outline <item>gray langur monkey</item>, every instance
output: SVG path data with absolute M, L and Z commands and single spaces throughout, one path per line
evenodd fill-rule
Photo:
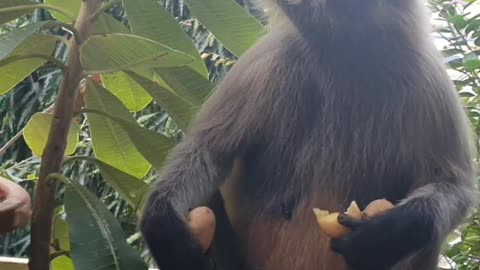
M 190 209 L 206 204 L 220 189 L 225 213 L 215 212 L 225 224 L 216 229 L 233 236 L 238 262 L 223 269 L 217 262 L 216 269 L 267 270 L 435 270 L 441 246 L 447 235 L 465 219 L 475 202 L 474 146 L 467 118 L 439 53 L 431 40 L 427 9 L 422 0 L 264 0 L 270 16 L 271 31 L 242 56 L 204 105 L 182 142 L 171 153 L 169 162 L 147 201 L 140 227 L 150 251 L 161 270 L 203 270 L 215 268 L 210 256 L 202 254 L 200 247 L 187 228 L 185 217 Z M 371 201 L 384 197 L 397 205 L 394 209 L 385 214 L 364 222 L 341 239 L 328 239 L 318 228 L 311 208 L 317 207 L 331 211 L 344 211 L 354 199 L 362 209 Z M 220 246 L 217 254 L 230 251 L 225 245 Z M 221 260 L 229 255 L 217 255 L 212 259 Z

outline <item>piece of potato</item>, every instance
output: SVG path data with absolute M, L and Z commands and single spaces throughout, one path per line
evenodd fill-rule
M 389 210 L 391 210 L 394 206 L 392 203 L 385 199 L 380 199 L 378 200 L 372 201 L 364 210 L 362 213 L 362 219 L 366 219 L 374 217 L 382 214 Z
M 349 232 L 349 228 L 342 225 L 338 222 L 339 213 L 330 213 L 326 211 L 316 208 L 313 210 L 316 217 L 317 222 L 323 232 L 327 235 L 332 238 L 340 238 L 344 236 Z M 345 213 L 351 217 L 355 219 L 361 219 L 362 214 L 356 202 L 354 200 Z
M 193 235 L 199 242 L 201 246 L 203 251 L 206 252 L 210 246 L 213 240 L 215 231 L 215 216 L 213 212 L 207 207 L 199 207 L 194 209 L 189 213 L 187 218 L 189 227 Z
M 356 201 L 352 201 L 351 205 L 349 207 L 346 212 L 346 214 L 353 218 L 357 219 L 361 219 L 362 215 L 362 212 L 359 207 Z
M 315 207 L 314 213 L 321 230 L 328 236 L 332 238 L 340 238 L 346 235 L 350 230 L 350 229 L 342 225 L 338 221 L 339 212 L 333 213 L 316 208 Z M 381 214 L 393 208 L 394 206 L 392 203 L 384 199 L 383 199 L 373 201 L 367 206 L 363 212 L 360 209 L 355 201 L 353 201 L 345 213 L 354 219 L 360 220 L 364 220 Z

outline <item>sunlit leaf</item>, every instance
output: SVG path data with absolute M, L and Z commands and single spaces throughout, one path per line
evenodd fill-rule
M 53 115 L 46 113 L 35 113 L 28 122 L 23 132 L 23 136 L 27 144 L 32 151 L 36 156 L 41 157 L 47 142 L 48 137 L 53 117 Z M 79 137 L 80 127 L 78 123 L 73 120 L 68 134 L 67 141 L 67 146 L 65 151 L 65 155 L 70 155 L 74 153 L 79 141 Z
M 106 208 L 102 202 L 84 187 L 74 181 L 69 181 L 65 193 L 65 207 L 70 234 L 71 244 L 71 257 L 76 270 L 90 270 L 94 269 L 99 270 L 147 270 L 147 266 L 137 252 L 126 242 L 124 233 L 120 225 L 111 212 Z
M 118 73 L 106 74 L 102 75 L 102 80 L 105 88 L 106 88 L 111 92 L 119 99 L 120 99 L 129 111 L 137 112 L 143 109 L 151 102 L 152 98 L 137 82 L 128 76 L 123 72 L 116 72 Z
M 205 102 L 206 98 L 210 95 L 212 90 L 214 86 L 208 79 L 204 78 L 194 70 L 188 67 L 178 67 L 176 68 L 156 68 L 155 71 L 159 76 L 160 83 L 165 83 L 169 88 L 174 90 L 177 94 L 189 102 L 197 106 L 199 106 Z
M 126 11 L 129 22 L 133 33 L 155 41 L 177 50 L 188 54 L 194 57 L 195 61 L 190 66 L 206 79 L 209 76 L 205 65 L 191 39 L 183 30 L 175 19 L 162 7 L 154 0 L 123 0 L 123 5 Z
M 230 51 L 237 56 L 241 55 L 252 46 L 259 37 L 266 33 L 262 24 L 252 15 L 245 9 L 240 6 L 235 0 L 184 0 L 190 10 L 193 14 L 205 27 L 209 29 L 218 40 Z
M 103 112 L 92 110 L 88 110 L 89 114 L 93 114 L 98 113 L 120 125 L 128 135 L 135 146 L 142 155 L 157 169 L 161 169 L 166 156 L 167 156 L 169 150 L 175 146 L 175 142 L 171 139 L 166 137 L 161 134 L 151 130 L 141 127 L 137 124 Z
M 54 222 L 53 233 L 53 238 L 57 243 L 62 251 L 70 251 L 70 241 L 68 225 L 64 220 L 58 217 L 56 217 Z
M 97 160 L 97 165 L 99 168 L 101 174 L 105 180 L 113 189 L 119 193 L 121 197 L 133 207 L 136 208 L 140 205 L 144 197 L 148 191 L 149 185 L 141 180 L 133 176 L 123 172 L 107 164 Z
M 105 73 L 126 70 L 132 70 L 138 68 L 169 67 L 176 67 L 186 65 L 194 61 L 193 57 L 165 46 L 155 41 L 128 34 L 107 34 L 105 35 L 96 35 L 89 38 L 81 47 L 81 61 L 83 66 L 88 73 Z
M 129 137 L 128 133 L 117 123 L 101 115 L 92 113 L 87 113 L 89 121 L 93 147 L 96 157 L 100 160 L 139 179 L 143 178 L 150 169 L 150 165 L 137 150 Z M 115 116 L 131 123 L 136 124 L 135 120 L 131 114 L 115 96 L 107 90 L 89 79 L 87 83 L 88 87 L 86 98 L 86 109 L 97 110 Z
M 74 270 L 74 267 L 72 261 L 69 257 L 63 255 L 63 256 L 56 257 L 56 258 L 52 260 L 51 265 L 51 269 L 54 270 Z
M 148 79 L 134 72 L 127 71 L 126 74 L 127 74 L 147 91 L 161 107 L 164 110 L 169 114 L 180 128 L 185 132 L 190 122 L 193 118 L 196 112 L 198 107 L 190 103 L 170 90 L 162 86 L 154 81 Z
M 80 11 L 81 1 L 77 0 L 44 0 L 44 3 L 67 11 L 75 17 L 75 18 L 78 17 L 79 11 Z M 67 23 L 71 23 L 69 18 L 65 17 L 65 16 L 58 12 L 52 11 L 50 11 L 51 15 L 56 19 L 62 22 Z
M 41 58 L 32 58 L 20 59 L 13 62 L 10 62 L 11 57 L 15 57 L 21 55 L 51 55 L 56 44 L 57 40 L 51 36 L 47 35 L 34 34 L 16 48 L 7 58 L 0 62 L 0 95 L 4 94 L 10 90 L 34 71 L 46 63 L 46 60 Z

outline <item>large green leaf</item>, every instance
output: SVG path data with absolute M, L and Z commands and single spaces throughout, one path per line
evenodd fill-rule
M 1 35 L 0 36 L 0 61 L 8 56 L 23 42 L 33 35 L 36 31 L 49 22 L 50 21 L 44 21 L 32 24 L 31 24 L 24 27 L 13 30 Z
M 131 111 L 139 111 L 143 109 L 151 102 L 152 98 L 136 83 L 122 72 L 118 72 L 111 74 L 103 74 L 102 77 L 103 85 L 117 97 L 121 100 L 124 105 Z M 131 31 L 119 21 L 112 17 L 106 14 L 101 14 L 95 22 L 95 32 L 98 34 L 123 33 L 127 34 Z
M 0 3 L 0 10 L 4 8 L 8 8 L 18 6 L 24 6 L 38 4 L 31 1 L 23 0 L 1 0 Z M 7 13 L 0 12 L 0 24 L 2 24 L 8 22 L 17 18 L 29 12 L 29 10 L 23 10 L 19 11 L 11 11 Z
M 185 132 L 194 116 L 197 111 L 197 106 L 190 103 L 170 90 L 153 81 L 142 76 L 134 72 L 126 71 L 125 73 L 129 76 L 146 90 L 161 107 L 165 111 L 170 115 L 178 126 Z
M 151 102 L 152 98 L 137 82 L 128 76 L 126 76 L 124 72 L 116 72 L 118 73 L 106 74 L 102 75 L 102 79 L 104 87 L 114 94 L 117 98 L 121 100 L 128 110 L 136 112 L 143 109 Z
M 0 96 L 10 90 L 24 79 L 30 74 L 48 61 L 41 58 L 30 58 L 20 59 L 9 63 L 10 57 L 14 57 L 21 55 L 51 55 L 57 41 L 53 36 L 37 34 L 34 34 L 16 48 L 9 57 L 0 62 Z
M 205 102 L 206 98 L 210 95 L 212 90 L 215 86 L 209 80 L 203 77 L 198 73 L 194 70 L 189 67 L 185 66 L 186 67 L 166 68 L 158 68 L 154 69 L 160 78 L 157 78 L 162 85 L 165 83 L 169 88 L 174 90 L 176 93 L 189 102 L 197 106 L 199 106 Z
M 152 40 L 128 34 L 107 34 L 105 35 L 96 35 L 89 38 L 81 47 L 81 62 L 87 73 L 95 74 L 113 72 L 124 70 L 131 70 L 139 68 L 170 67 L 176 67 L 186 65 L 194 61 L 193 57 L 165 46 Z
M 96 157 L 100 160 L 139 179 L 143 178 L 150 169 L 150 165 L 137 150 L 128 135 L 119 124 L 101 115 L 88 113 L 88 118 L 92 140 L 93 147 Z M 86 98 L 86 109 L 96 110 L 115 116 L 136 125 L 136 121 L 130 113 L 115 96 L 102 87 L 89 80 L 87 82 L 88 88 Z
M 36 156 L 41 157 L 47 142 L 48 137 L 53 117 L 53 114 L 43 113 L 35 113 L 28 122 L 26 126 L 23 131 L 23 136 L 27 144 L 32 151 Z M 79 138 L 80 127 L 78 123 L 73 120 L 68 134 L 67 141 L 67 146 L 65 151 L 65 155 L 70 155 L 74 153 L 78 144 Z
M 78 17 L 79 11 L 80 11 L 81 1 L 77 0 L 44 0 L 44 3 L 58 8 L 67 11 L 75 17 L 75 18 Z M 69 18 L 58 12 L 52 11 L 51 10 L 51 15 L 56 19 L 62 22 L 67 23 L 71 23 Z
M 191 39 L 183 30 L 175 19 L 162 7 L 154 0 L 123 0 L 123 5 L 126 11 L 130 26 L 133 32 L 134 33 L 150 39 L 190 55 L 194 57 L 195 61 L 190 66 L 205 78 L 208 78 L 208 73 L 204 63 L 200 56 Z
M 168 155 L 168 151 L 175 146 L 175 142 L 171 139 L 166 137 L 161 134 L 151 130 L 141 127 L 137 124 L 104 112 L 93 110 L 87 110 L 91 114 L 100 114 L 110 119 L 121 126 L 125 132 L 127 132 L 129 137 L 137 149 L 156 169 L 161 169 L 166 156 Z
M 97 165 L 99 168 L 101 174 L 105 180 L 113 189 L 119 193 L 122 198 L 126 200 L 132 207 L 137 208 L 140 206 L 143 199 L 148 190 L 149 186 L 148 184 L 137 178 L 121 171 L 107 164 L 97 160 Z
M 193 14 L 205 27 L 209 29 L 220 42 L 234 54 L 238 56 L 242 55 L 246 50 L 250 48 L 257 39 L 265 33 L 265 29 L 260 22 L 243 8 L 234 0 L 184 0 L 190 10 Z
M 126 242 L 124 234 L 120 225 L 111 212 L 106 208 L 102 202 L 84 187 L 73 181 L 69 181 L 65 193 L 65 207 L 70 234 L 71 244 L 71 257 L 76 270 L 147 270 L 147 266 L 137 252 Z

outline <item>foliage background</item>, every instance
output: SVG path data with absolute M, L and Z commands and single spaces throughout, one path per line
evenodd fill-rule
M 480 75 L 480 26 L 479 1 L 475 0 L 467 2 L 457 1 L 433 0 L 431 5 L 435 15 L 432 21 L 435 31 L 434 36 L 445 56 L 451 75 L 464 102 L 476 137 L 480 134 Z M 5 145 L 8 140 L 18 135 L 27 124 L 30 118 L 37 112 L 46 110 L 52 105 L 62 78 L 61 72 L 53 66 L 46 65 L 29 76 L 7 94 L 0 97 L 0 146 Z M 158 2 L 174 17 L 193 40 L 196 48 L 202 55 L 209 72 L 209 79 L 213 82 L 220 80 L 237 58 L 220 44 L 220 42 L 192 16 L 182 0 L 166 0 Z M 66 168 L 66 175 L 75 179 L 100 198 L 119 221 L 128 238 L 128 242 L 138 250 L 143 250 L 142 255 L 148 260 L 148 255 L 135 230 L 135 209 L 129 206 L 118 193 L 106 184 L 97 167 L 87 162 L 73 162 Z M 476 211 L 466 224 L 453 234 L 445 246 L 445 259 L 441 266 L 445 269 L 480 269 L 480 214 Z M 40 162 L 21 137 L 4 155 L 0 155 L 0 174 L 21 184 L 32 192 L 38 172 Z M 176 139 L 181 139 L 181 133 L 168 116 L 157 103 L 152 101 L 144 109 L 134 113 L 135 118 L 143 126 Z M 0 254 L 7 256 L 25 257 L 29 244 L 29 228 L 4 236 L 0 236 Z M 0 34 L 33 22 L 52 19 L 50 13 L 43 10 L 37 10 L 19 19 L 1 26 Z M 83 123 L 77 155 L 93 156 L 93 152 L 88 124 Z M 109 14 L 128 25 L 125 12 L 119 4 L 107 10 Z M 237 0 L 239 4 L 256 15 L 249 1 Z M 148 173 L 147 178 L 154 177 L 154 173 Z M 477 147 L 480 144 L 477 138 Z

